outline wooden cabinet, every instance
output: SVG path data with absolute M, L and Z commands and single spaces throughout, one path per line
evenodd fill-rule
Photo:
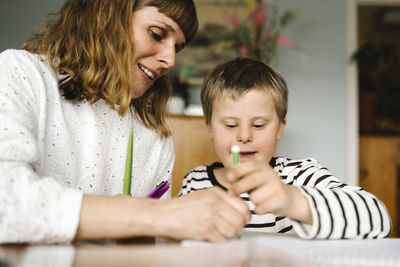
M 176 156 L 175 160 L 175 164 L 173 172 L 172 191 L 172 196 L 176 196 L 180 190 L 183 178 L 187 172 L 200 165 L 208 165 L 218 160 L 218 159 L 214 150 L 212 142 L 209 137 L 204 117 L 197 116 L 175 115 L 167 115 L 167 122 L 173 132 L 172 136 L 173 138 Z
M 392 220 L 393 230 L 391 236 L 396 237 L 400 236 L 399 217 L 399 193 L 400 147 L 400 137 L 360 136 L 360 186 L 375 195 L 384 202 L 391 216 Z

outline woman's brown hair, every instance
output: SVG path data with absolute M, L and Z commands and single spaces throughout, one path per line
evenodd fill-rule
M 147 127 L 155 129 L 162 138 L 169 135 L 170 131 L 165 122 L 164 116 L 170 90 L 169 85 L 165 77 L 159 79 L 140 97 L 132 100 L 131 83 L 131 75 L 133 67 L 132 22 L 133 11 L 148 6 L 156 6 L 159 11 L 172 19 L 178 24 L 185 36 L 186 43 L 192 42 L 198 27 L 197 16 L 193 0 L 67 0 L 54 19 L 49 18 L 42 28 L 34 34 L 33 38 L 25 42 L 22 48 L 33 53 L 45 55 L 50 65 L 55 72 L 62 75 L 59 84 L 60 91 L 65 98 L 72 101 L 79 101 L 86 100 L 92 103 L 102 99 L 122 116 L 131 108 L 135 109 L 135 114 Z

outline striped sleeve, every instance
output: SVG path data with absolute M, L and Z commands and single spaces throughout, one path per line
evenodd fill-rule
M 313 225 L 308 225 L 295 221 L 293 223 L 294 228 L 300 237 L 310 239 L 373 239 L 387 237 L 391 231 L 391 220 L 385 205 L 373 195 L 359 187 L 345 184 L 341 182 L 326 169 L 313 159 L 307 159 L 293 168 L 287 176 L 287 180 L 292 181 L 293 185 L 298 187 L 308 200 L 311 209 L 313 220 Z
M 197 190 L 212 187 L 212 183 L 209 180 L 207 172 L 207 166 L 199 166 L 187 173 L 183 179 L 182 186 L 180 191 L 177 197 L 189 194 Z

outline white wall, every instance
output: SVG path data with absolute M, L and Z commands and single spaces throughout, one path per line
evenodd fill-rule
M 60 8 L 64 1 L 62 0 L 0 0 L 0 52 L 8 48 L 18 48 L 22 45 L 24 41 L 30 37 L 33 30 L 40 24 L 42 20 L 48 13 L 55 12 Z
M 346 16 L 347 4 L 346 0 L 281 0 L 275 1 L 282 10 L 286 8 L 297 8 L 301 10 L 301 14 L 297 21 L 283 33 L 304 50 L 302 54 L 286 48 L 281 49 L 277 69 L 287 80 L 289 88 L 289 103 L 288 122 L 285 134 L 279 145 L 278 154 L 295 158 L 314 157 L 324 165 L 341 180 L 347 182 L 357 181 L 357 177 L 348 177 L 348 149 L 347 138 L 349 134 L 347 130 L 348 124 L 347 66 L 348 60 L 346 41 L 347 34 L 346 23 Z

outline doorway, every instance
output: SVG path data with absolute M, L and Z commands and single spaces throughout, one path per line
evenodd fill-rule
M 400 1 L 353 1 L 354 27 L 354 50 L 350 56 L 357 67 L 354 72 L 355 86 L 354 90 L 358 106 L 357 111 L 357 132 L 359 148 L 359 185 L 374 194 L 384 202 L 392 218 L 393 228 L 391 236 L 396 237 L 400 234 L 399 212 L 400 200 L 399 194 L 400 138 L 400 68 L 399 60 L 400 56 Z

